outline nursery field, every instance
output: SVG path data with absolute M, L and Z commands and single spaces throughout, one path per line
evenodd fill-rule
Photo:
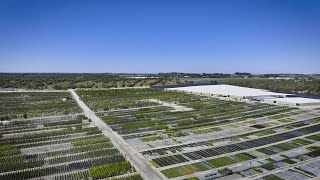
M 69 96 L 69 92 L 28 92 L 20 93 L 0 93 L 1 101 L 1 107 L 0 111 L 1 115 L 8 116 L 13 119 L 0 121 L 0 179 L 7 180 L 38 179 L 51 179 L 55 180 L 66 179 L 70 180 L 87 179 L 92 180 L 110 178 L 121 180 L 140 180 L 143 178 L 136 171 L 134 167 L 114 146 L 108 137 L 104 136 L 91 120 L 82 115 L 81 110 L 73 99 Z M 20 116 L 26 112 L 31 118 Z M 60 98 L 66 98 L 63 102 Z
M 0 179 L 10 179 L 14 180 L 19 179 L 45 178 L 54 179 L 98 179 L 122 175 L 126 175 L 122 179 L 141 179 L 133 167 L 119 152 L 113 145 L 107 137 L 105 137 L 97 127 L 93 126 L 91 122 L 82 115 L 72 115 L 53 118 L 37 118 L 30 120 L 19 120 L 13 121 L 8 124 L 1 124 L 0 159 Z
M 201 98 L 195 96 L 191 96 L 187 94 L 179 92 L 170 92 L 157 89 L 153 88 L 137 88 L 133 89 L 121 89 L 99 90 L 78 90 L 77 93 L 82 99 L 82 100 L 88 104 L 91 109 L 97 112 L 118 109 L 124 109 L 142 107 L 159 105 L 157 103 L 146 100 L 150 99 L 156 99 L 166 101 L 174 101 L 179 100 L 179 102 L 183 102 L 185 100 L 192 100 L 190 101 L 196 100 Z
M 61 115 L 72 114 L 81 112 L 81 109 L 77 105 L 75 101 L 71 98 L 69 92 L 6 92 L 4 93 L 0 93 L 0 120 L 7 120 L 19 118 L 25 118 L 42 116 L 57 115 Z
M 232 179 L 242 178 L 255 179 L 301 179 L 310 179 L 320 176 L 320 159 L 319 155 L 320 149 L 319 139 L 320 135 L 320 110 L 303 110 L 295 108 L 258 103 L 249 103 L 223 100 L 217 98 L 187 94 L 181 92 L 160 90 L 150 89 L 94 90 L 78 90 L 77 92 L 85 103 L 92 108 L 101 119 L 124 139 L 131 146 L 142 154 L 149 162 L 169 179 L 216 179 L 228 176 Z
M 259 103 L 234 102 L 212 97 L 195 95 L 176 91 L 168 91 L 151 88 L 132 88 L 128 89 L 81 90 L 66 92 L 12 92 L 0 93 L 1 108 L 0 135 L 0 179 L 10 180 L 23 179 L 31 179 L 35 180 L 50 179 L 58 180 L 63 179 L 82 179 L 95 180 L 100 179 L 139 180 L 143 177 L 156 177 L 160 179 L 199 179 L 203 180 L 224 178 L 235 179 L 307 179 L 320 178 L 320 109 L 302 109 Z

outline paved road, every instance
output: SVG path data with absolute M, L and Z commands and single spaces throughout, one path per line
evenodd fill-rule
M 154 167 L 138 152 L 134 149 L 126 142 L 124 140 L 121 136 L 116 133 L 105 123 L 98 117 L 95 114 L 80 98 L 73 89 L 68 90 L 70 91 L 72 95 L 87 117 L 91 119 L 99 128 L 103 133 L 103 134 L 109 138 L 117 149 L 134 165 L 136 169 L 141 175 L 144 179 L 151 180 L 155 180 L 168 179 Z

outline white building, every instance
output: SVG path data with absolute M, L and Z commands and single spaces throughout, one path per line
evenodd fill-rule
M 204 95 L 215 96 L 225 97 L 232 98 L 237 100 L 244 99 L 252 99 L 256 97 L 262 98 L 265 97 L 271 97 L 276 98 L 281 97 L 285 97 L 291 94 L 279 93 L 275 93 L 267 90 L 250 88 L 236 86 L 228 85 L 205 85 L 201 86 L 191 86 L 187 87 L 169 88 L 165 89 L 168 90 L 175 90 L 187 92 L 191 93 Z
M 230 99 L 240 101 L 244 101 L 248 102 L 257 101 L 264 103 L 279 105 L 286 106 L 299 107 L 303 107 L 320 106 L 320 99 L 316 99 L 297 97 L 293 97 L 296 95 L 291 94 L 281 93 L 277 93 L 266 90 L 242 87 L 229 85 L 204 85 L 202 86 L 191 86 L 187 87 L 169 88 L 165 89 L 168 90 L 183 91 L 189 93 L 210 96 L 218 97 L 224 99 Z
M 320 100 L 318 99 L 305 98 L 299 97 L 287 97 L 285 98 L 280 98 L 264 99 L 263 101 L 270 104 L 274 104 L 288 106 L 292 106 L 296 107 L 297 106 L 320 106 Z

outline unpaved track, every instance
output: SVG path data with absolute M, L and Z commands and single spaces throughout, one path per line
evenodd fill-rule
M 111 140 L 114 145 L 134 166 L 144 179 L 149 180 L 155 180 L 168 179 L 162 174 L 154 167 L 138 152 L 134 149 L 126 142 L 124 140 L 121 136 L 116 133 L 105 123 L 98 117 L 95 114 L 80 98 L 73 89 L 68 90 L 70 91 L 73 97 L 84 112 L 87 117 L 90 118 L 103 133 L 106 136 Z

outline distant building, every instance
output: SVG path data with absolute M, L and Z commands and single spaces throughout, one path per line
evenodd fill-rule
M 203 85 L 201 86 L 196 86 L 165 88 L 168 90 L 183 91 L 189 93 L 209 96 L 213 97 L 217 97 L 225 99 L 230 99 L 238 101 L 254 102 L 258 102 L 278 105 L 296 107 L 316 106 L 320 106 L 320 100 L 316 99 L 308 98 L 297 97 L 293 94 L 279 93 L 272 92 L 267 90 L 250 88 L 236 86 L 228 85 Z
M 286 106 L 291 106 L 295 107 L 300 106 L 320 106 L 320 100 L 318 99 L 305 98 L 299 97 L 288 97 L 284 98 L 278 98 L 268 99 L 264 99 L 264 102 L 271 104 L 274 104 Z
M 281 97 L 285 97 L 290 94 L 281 93 L 277 93 L 261 89 L 258 89 L 243 87 L 228 85 L 204 85 L 202 86 L 195 86 L 183 87 L 171 88 L 167 88 L 167 90 L 176 90 L 183 91 L 196 94 L 214 96 L 224 97 L 233 98 L 237 100 L 240 99 L 252 99 L 256 97 L 258 97 L 263 100 L 263 97 L 271 97 L 276 98 Z
M 282 80 L 292 80 L 295 78 L 289 77 L 270 77 L 267 79 L 271 79 Z

